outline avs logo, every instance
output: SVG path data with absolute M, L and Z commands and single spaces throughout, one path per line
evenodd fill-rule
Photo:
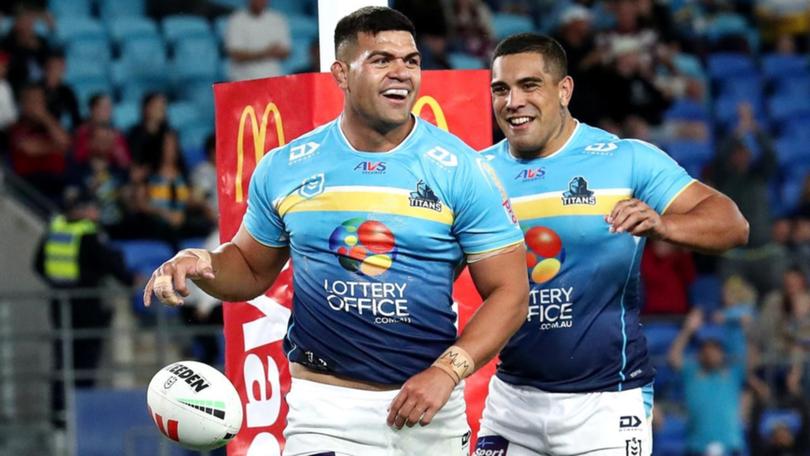
M 508 452 L 509 441 L 502 436 L 494 435 L 487 436 L 483 436 L 478 439 L 474 456 L 507 456 Z
M 354 167 L 354 171 L 360 172 L 364 174 L 385 174 L 386 170 L 386 163 L 382 161 L 376 162 L 368 161 L 364 161 L 359 163 Z
M 626 456 L 641 456 L 642 452 L 642 443 L 641 439 L 635 438 L 626 440 Z
M 291 147 L 289 155 L 289 164 L 296 163 L 310 158 L 314 156 L 316 152 L 320 145 L 314 142 L 309 142 L 304 144 L 293 147 Z
M 416 191 L 410 193 L 409 200 L 411 207 L 415 207 L 429 209 L 439 212 L 442 212 L 442 204 L 431 188 L 420 179 L 417 183 L 417 187 Z
M 637 429 L 641 425 L 642 421 L 636 416 L 632 415 L 630 416 L 621 416 L 619 426 L 621 430 Z
M 537 167 L 539 168 L 529 168 L 522 170 L 515 176 L 514 180 L 520 180 L 524 182 L 542 178 L 545 176 L 545 172 L 544 168 Z
M 324 184 L 325 180 L 323 172 L 319 174 L 314 175 L 302 181 L 301 187 L 299 189 L 299 194 L 303 197 L 308 199 L 323 193 L 324 189 Z
M 573 205 L 596 205 L 596 198 L 593 191 L 589 190 L 587 180 L 581 176 L 573 177 L 569 183 L 569 187 L 568 191 L 563 192 L 562 199 L 562 203 L 564 206 Z

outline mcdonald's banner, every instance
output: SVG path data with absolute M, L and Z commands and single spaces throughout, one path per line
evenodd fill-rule
M 249 179 L 257 163 L 265 153 L 337 117 L 342 109 L 343 97 L 329 73 L 316 73 L 220 84 L 214 86 L 216 121 L 216 140 L 221 241 L 230 240 L 239 228 L 246 206 Z M 226 373 L 237 389 L 244 404 L 245 418 L 241 432 L 228 446 L 229 456 L 279 456 L 283 445 L 282 432 L 286 418 L 287 408 L 283 398 L 289 388 L 289 371 L 282 347 L 292 300 L 292 267 L 286 267 L 267 294 L 246 303 L 228 303 L 225 307 Z M 454 133 L 478 150 L 491 144 L 491 122 L 488 72 L 483 70 L 461 71 L 423 71 L 422 90 L 413 111 L 437 125 Z M 492 363 L 467 381 L 468 416 L 473 430 L 477 430 L 488 381 L 494 369 Z M 481 302 L 466 271 L 455 284 L 454 296 L 459 308 L 459 326 L 463 326 Z

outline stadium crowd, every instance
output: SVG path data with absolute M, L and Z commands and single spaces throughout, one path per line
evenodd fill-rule
M 512 33 L 533 30 L 555 36 L 568 52 L 569 72 L 577 83 L 570 110 L 577 119 L 623 136 L 640 138 L 660 146 L 691 173 L 732 197 L 750 223 L 750 243 L 719 258 L 691 254 L 665 243 L 649 241 L 642 265 L 647 337 L 657 368 L 654 454 L 810 454 L 810 442 L 810 154 L 805 148 L 810 117 L 809 7 L 805 1 L 749 0 L 689 0 L 661 2 L 650 0 L 395 0 L 391 4 L 415 21 L 424 69 L 486 68 L 496 41 Z M 3 172 L 16 174 L 57 205 L 68 186 L 93 194 L 100 209 L 100 224 L 114 240 L 160 239 L 176 250 L 185 240 L 209 237 L 217 224 L 211 82 L 278 75 L 317 69 L 317 23 L 315 2 L 249 0 L 183 1 L 173 10 L 160 2 L 96 0 L 6 3 L 0 20 L 0 138 Z

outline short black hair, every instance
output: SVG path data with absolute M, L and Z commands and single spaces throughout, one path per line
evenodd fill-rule
M 338 55 L 338 50 L 342 44 L 349 42 L 356 42 L 358 33 L 368 33 L 374 35 L 384 31 L 405 31 L 415 36 L 415 28 L 412 22 L 403 13 L 387 7 L 370 7 L 362 8 L 344 17 L 337 23 L 334 34 L 335 55 Z
M 91 110 L 97 106 L 103 99 L 110 97 L 108 93 L 101 91 L 103 92 L 96 92 L 91 95 L 88 102 L 88 105 Z
M 502 56 L 523 53 L 536 53 L 542 55 L 546 66 L 543 70 L 548 73 L 552 74 L 558 81 L 567 76 L 567 57 L 564 48 L 554 39 L 546 35 L 531 33 L 522 33 L 507 37 L 498 43 L 493 54 L 492 61 Z

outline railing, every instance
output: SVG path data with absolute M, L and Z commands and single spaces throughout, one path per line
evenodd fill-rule
M 140 324 L 130 310 L 133 290 L 118 287 L 97 289 L 0 292 L 0 454 L 41 454 L 75 456 L 77 447 L 75 414 L 76 410 L 76 380 L 94 379 L 107 384 L 113 384 L 123 378 L 124 382 L 146 389 L 146 382 L 159 369 L 172 361 L 169 354 L 173 339 L 189 338 L 196 336 L 221 334 L 222 326 L 184 326 L 162 305 L 154 305 L 154 322 L 149 325 Z M 100 365 L 98 369 L 74 370 L 73 342 L 82 339 L 103 339 L 106 346 L 111 347 L 125 339 L 134 340 L 145 332 L 154 332 L 155 338 L 154 352 L 147 361 L 128 360 Z M 98 298 L 105 302 L 117 302 L 116 312 L 126 311 L 129 324 L 116 327 L 74 328 L 70 317 L 74 299 Z M 47 324 L 36 329 L 25 328 L 31 324 L 20 324 L 19 312 L 26 310 L 21 306 L 38 305 L 48 310 L 53 301 L 59 308 L 57 328 Z M 44 413 L 43 398 L 37 392 L 48 391 L 53 383 L 61 382 L 65 402 L 63 415 L 57 417 L 49 405 Z M 42 361 L 37 353 L 53 352 L 54 341 L 61 341 L 61 353 L 51 354 L 61 358 L 63 369 L 57 370 Z M 64 443 L 44 443 L 60 433 L 51 424 L 54 418 L 65 421 Z M 160 455 L 169 455 L 174 444 L 161 438 Z M 18 359 L 27 348 L 27 359 Z M 47 321 L 40 310 L 38 320 Z M 159 435 L 157 429 L 150 429 L 153 436 Z M 36 407 L 28 400 L 39 400 Z M 144 430 L 143 435 L 150 435 Z

